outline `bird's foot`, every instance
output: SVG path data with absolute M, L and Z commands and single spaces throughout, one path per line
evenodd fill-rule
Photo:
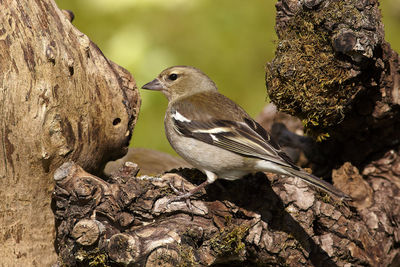
M 182 201 L 180 200 L 185 200 L 187 206 L 191 211 L 192 209 L 192 205 L 190 201 L 190 197 L 194 194 L 190 192 L 192 191 L 187 191 L 185 188 L 184 183 L 185 182 L 181 181 L 181 191 L 176 188 L 169 180 L 167 183 L 169 186 L 178 196 L 175 197 L 171 199 L 167 202 L 167 205 L 171 204 L 173 202 Z
M 167 203 L 167 205 L 171 204 L 171 203 L 185 200 L 187 207 L 191 210 L 193 210 L 193 207 L 190 201 L 190 198 L 195 194 L 200 191 L 206 186 L 210 183 L 206 181 L 201 184 L 197 186 L 195 186 L 192 184 L 188 182 L 179 175 L 174 173 L 168 173 L 164 175 L 163 174 L 162 178 L 177 196 L 171 198 Z M 189 190 L 186 189 L 189 188 Z
M 193 210 L 193 207 L 190 201 L 190 197 L 192 196 L 203 189 L 203 188 L 209 184 L 209 183 L 207 180 L 193 189 L 189 191 L 186 191 L 185 187 L 184 189 L 184 183 L 182 182 L 181 188 L 182 186 L 182 191 L 180 191 L 174 187 L 171 183 L 168 183 L 171 188 L 178 196 L 175 197 L 171 199 L 167 202 L 167 206 L 168 205 L 173 202 L 182 201 L 180 200 L 185 200 L 187 207 L 191 210 Z

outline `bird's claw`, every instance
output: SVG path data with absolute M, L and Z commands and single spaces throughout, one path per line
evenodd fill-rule
M 173 202 L 177 202 L 183 200 L 185 200 L 185 202 L 188 208 L 192 211 L 193 207 L 190 201 L 190 197 L 194 194 L 185 189 L 184 183 L 185 182 L 181 181 L 181 186 L 182 190 L 181 191 L 176 188 L 172 183 L 168 181 L 167 183 L 169 186 L 178 196 L 175 197 L 171 199 L 167 202 L 167 205 L 171 204 Z

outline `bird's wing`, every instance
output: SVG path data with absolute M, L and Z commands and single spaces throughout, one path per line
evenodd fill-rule
M 300 170 L 281 149 L 278 145 L 263 128 L 238 106 L 229 100 L 234 106 L 228 107 L 230 113 L 236 111 L 234 121 L 227 118 L 219 118 L 211 113 L 213 108 L 203 109 L 200 105 L 190 106 L 193 104 L 187 105 L 180 105 L 179 109 L 171 107 L 171 116 L 174 128 L 177 133 L 183 136 L 193 138 L 216 146 L 241 155 L 267 160 L 278 164 Z M 194 110 L 197 114 L 192 116 Z M 241 115 L 239 120 L 237 115 Z

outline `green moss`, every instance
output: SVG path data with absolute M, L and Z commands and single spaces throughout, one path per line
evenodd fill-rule
M 193 248 L 187 245 L 181 245 L 179 248 L 180 260 L 179 264 L 176 266 L 181 267 L 187 267 L 196 266 L 198 265 L 195 260 L 195 258 L 193 252 Z
M 333 205 L 335 208 L 339 208 L 345 206 L 345 204 L 339 199 L 333 198 L 328 194 L 324 192 L 320 192 L 320 194 L 317 194 L 317 199 L 327 204 Z
M 109 267 L 111 266 L 108 261 L 108 257 L 106 253 L 101 251 L 97 248 L 92 251 L 88 251 L 81 249 L 77 252 L 77 254 L 76 259 L 81 262 L 79 263 L 83 266 L 96 267 Z
M 246 226 L 237 226 L 230 229 L 228 228 L 219 233 L 213 238 L 210 241 L 211 248 L 219 255 L 238 255 L 245 249 L 245 244 L 241 241 L 247 232 L 249 228 Z
M 350 73 L 337 58 L 333 50 L 331 36 L 334 34 L 326 29 L 326 25 L 339 24 L 351 19 L 361 20 L 360 14 L 351 2 L 333 1 L 320 12 L 305 9 L 300 11 L 287 23 L 287 27 L 278 31 L 279 40 L 275 59 L 266 66 L 266 82 L 270 98 L 281 110 L 301 118 L 307 132 L 321 141 L 329 136 L 328 132 L 329 127 L 338 123 L 343 119 L 348 99 L 356 93 L 357 88 L 352 83 Z
M 168 186 L 162 187 L 159 192 L 160 192 L 160 195 L 163 196 L 170 196 L 176 194 L 169 185 Z
M 328 204 L 331 203 L 331 199 L 332 200 L 330 196 L 328 194 L 324 193 L 322 193 L 321 197 L 320 195 L 320 200 L 323 202 Z

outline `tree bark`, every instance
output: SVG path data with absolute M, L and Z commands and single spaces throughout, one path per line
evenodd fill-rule
M 68 18 L 71 13 L 63 13 L 52 0 L 22 1 L 17 0 L 13 1 L 3 0 L 0 4 L 0 159 L 0 266 L 49 266 L 57 260 L 54 244 L 55 231 L 53 214 L 50 205 L 53 188 L 53 176 L 55 169 L 68 160 L 73 160 L 92 173 L 99 173 L 107 161 L 124 155 L 137 117 L 140 101 L 134 78 L 125 70 L 107 59 L 89 38 L 74 28 Z
M 318 150 L 322 151 L 319 165 L 316 169 L 324 168 L 330 171 L 348 160 L 362 170 L 372 159 L 392 149 L 397 149 L 400 140 L 399 91 L 399 56 L 384 39 L 384 32 L 377 0 L 365 1 L 304 1 L 303 5 L 299 1 L 284 0 L 277 3 L 277 21 L 276 30 L 280 40 L 274 61 L 268 63 L 266 77 L 267 87 L 271 100 L 277 105 L 279 110 L 287 112 L 302 119 L 307 132 L 321 141 Z
M 69 266 L 118 266 L 122 265 L 137 266 L 271 266 L 281 265 L 292 266 L 347 266 L 386 266 L 398 260 L 399 249 L 394 248 L 400 233 L 398 227 L 394 224 L 399 208 L 390 197 L 396 194 L 394 185 L 388 181 L 382 182 L 382 178 L 371 179 L 372 187 L 367 182 L 363 187 L 371 192 L 354 203 L 358 210 L 325 195 L 318 193 L 298 179 L 274 176 L 267 177 L 261 173 L 234 182 L 220 181 L 224 188 L 213 184 L 199 196 L 191 198 L 191 207 L 183 201 L 167 204 L 174 194 L 169 184 L 179 188 L 183 185 L 188 191 L 195 186 L 181 177 L 204 178 L 198 171 L 186 169 L 160 177 L 136 176 L 138 170 L 137 165 L 128 162 L 108 183 L 86 172 L 71 161 L 59 168 L 55 174 L 56 187 L 54 197 L 55 212 L 58 226 L 56 243 L 62 264 Z M 354 181 L 352 185 L 363 186 L 362 177 L 351 164 L 346 164 L 333 176 Z M 373 167 L 380 168 L 378 162 Z

